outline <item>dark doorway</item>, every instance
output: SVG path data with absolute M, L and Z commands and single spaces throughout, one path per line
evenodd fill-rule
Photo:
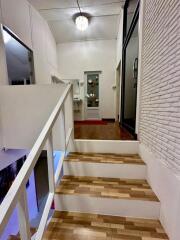
M 43 150 L 35 166 L 34 170 L 35 180 L 36 192 L 38 209 L 40 213 L 43 211 L 45 206 L 49 191 L 48 174 L 47 156 L 47 151 Z
M 138 60 L 139 42 L 138 31 L 139 9 L 139 0 L 127 0 L 125 4 L 124 11 L 124 15 L 123 46 L 122 69 L 122 92 L 121 97 L 122 95 L 121 103 L 122 101 L 121 114 L 121 122 L 122 126 L 129 130 L 135 136 L 136 116 L 136 112 L 137 90 L 138 66 Z
M 3 31 L 3 37 L 5 46 L 6 60 L 7 64 L 8 80 L 10 85 L 27 85 L 35 83 L 34 78 L 34 71 L 33 58 L 33 54 L 31 50 L 26 46 L 14 35 L 6 28 L 4 26 Z

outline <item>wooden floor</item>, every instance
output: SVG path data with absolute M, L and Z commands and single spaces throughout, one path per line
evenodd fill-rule
M 118 123 L 108 123 L 105 125 L 80 125 L 75 123 L 75 127 L 74 125 L 75 131 L 75 139 L 88 139 L 107 140 L 134 140 L 134 137 L 126 130 L 120 127 Z
M 109 154 L 91 153 L 69 153 L 67 157 L 66 156 L 65 161 L 80 162 L 85 162 L 98 163 L 102 163 L 121 164 L 134 164 L 143 165 L 145 164 L 142 160 L 139 155 L 135 154 L 122 154 L 124 155 L 116 154 Z
M 168 238 L 163 229 L 159 221 L 153 220 L 140 219 L 136 219 L 121 217 L 115 217 L 90 214 L 75 213 L 67 212 L 58 212 L 56 211 L 44 235 L 43 240 L 121 240 L 164 240 Z
M 57 187 L 56 192 L 57 194 L 80 195 L 85 195 L 91 197 L 102 197 L 109 198 L 124 199 L 152 201 L 159 201 L 156 196 L 153 192 L 146 180 L 139 180 L 121 179 L 113 178 L 91 177 L 86 177 L 68 176 L 64 176 L 61 181 L 61 184 Z

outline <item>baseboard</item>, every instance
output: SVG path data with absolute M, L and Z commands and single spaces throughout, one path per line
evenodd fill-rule
M 115 121 L 115 119 L 113 118 L 102 118 L 102 122 L 103 121 L 114 123 Z
M 180 238 L 179 224 L 180 220 L 180 176 L 178 176 L 165 164 L 163 160 L 158 157 L 153 153 L 144 145 L 140 143 L 139 149 L 139 153 L 141 157 L 147 165 L 147 179 L 153 190 L 158 197 L 161 203 L 160 216 L 160 220 L 168 235 L 171 240 L 179 240 Z

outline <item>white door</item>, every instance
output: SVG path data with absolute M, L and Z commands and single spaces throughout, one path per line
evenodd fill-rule
M 121 109 L 120 102 L 120 82 L 121 78 L 120 80 L 121 72 L 121 62 L 120 62 L 116 70 L 116 113 L 115 120 L 120 122 L 120 107 Z
M 99 106 L 100 105 L 99 98 L 99 88 L 100 72 L 86 72 L 85 75 L 85 119 L 90 120 L 96 119 L 100 119 Z

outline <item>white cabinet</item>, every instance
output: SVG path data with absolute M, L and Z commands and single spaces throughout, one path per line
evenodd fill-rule
M 31 34 L 31 30 L 30 11 L 30 7 L 29 3 L 25 0 L 1 0 L 2 16 L 2 20 L 4 25 L 6 26 L 13 32 L 30 48 L 32 48 Z

